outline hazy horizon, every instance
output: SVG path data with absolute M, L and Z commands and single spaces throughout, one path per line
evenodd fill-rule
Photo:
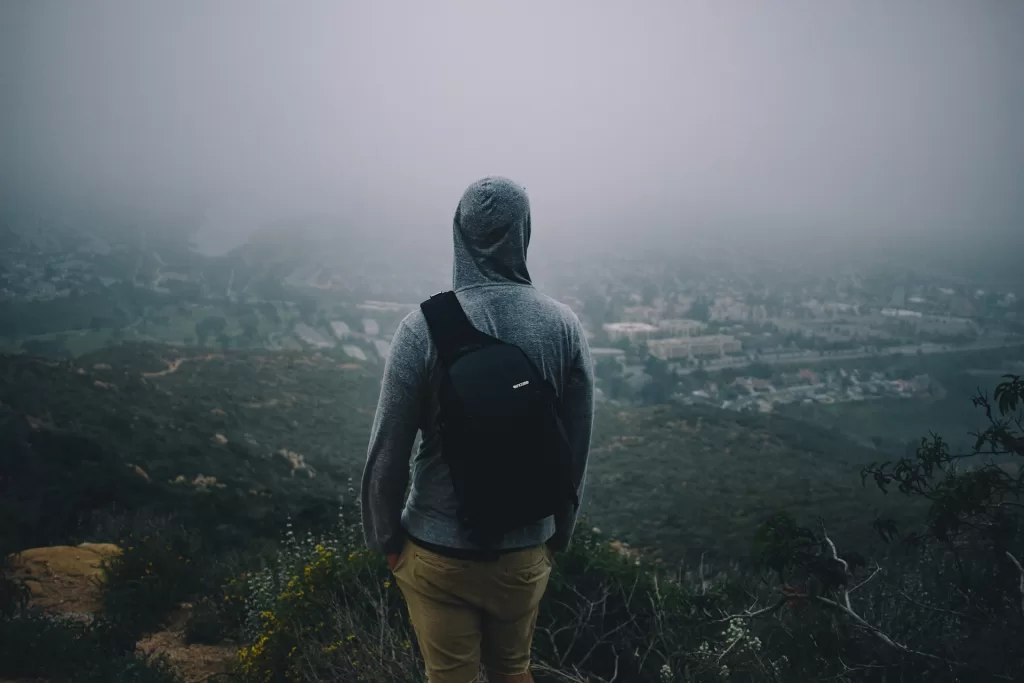
M 452 212 L 465 185 L 486 174 L 506 175 L 527 186 L 533 206 L 536 244 L 557 251 L 582 243 L 657 243 L 714 233 L 753 241 L 828 238 L 837 245 L 928 238 L 955 245 L 990 239 L 1019 240 L 1024 213 L 1024 3 L 890 2 L 731 4 L 707 2 L 589 3 L 305 3 L 298 5 L 247 2 L 140 4 L 94 0 L 73 4 L 37 1 L 0 6 L 0 149 L 0 206 L 116 205 L 160 211 L 199 208 L 207 217 L 200 239 L 208 251 L 224 250 L 265 224 L 298 216 L 331 215 L 351 234 L 408 250 L 447 243 Z

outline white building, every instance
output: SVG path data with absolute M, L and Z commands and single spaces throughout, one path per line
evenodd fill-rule
M 330 323 L 332 331 L 336 338 L 341 339 L 345 339 L 351 336 L 351 330 L 345 321 L 335 321 Z
M 408 313 L 418 308 L 418 304 L 413 304 L 393 302 L 368 300 L 360 304 L 357 304 L 357 308 L 368 311 L 387 312 L 394 313 Z
M 705 329 L 706 325 L 700 321 L 687 319 L 666 319 L 658 322 L 657 326 L 659 333 L 663 333 L 675 337 L 686 337 L 695 336 Z
M 923 317 L 923 313 L 907 309 L 887 308 L 883 308 L 881 311 L 881 315 L 888 317 L 909 318 L 919 318 Z
M 647 345 L 650 354 L 662 360 L 667 360 L 690 357 L 720 357 L 730 353 L 738 353 L 743 349 L 740 341 L 731 336 L 725 335 L 710 335 L 693 337 L 650 340 Z
M 345 345 L 343 348 L 344 352 L 350 357 L 362 361 L 366 361 L 367 359 L 365 352 L 359 347 L 354 345 Z
M 623 313 L 627 322 L 636 322 L 653 323 L 657 320 L 659 313 L 657 309 L 651 306 L 628 306 L 623 309 Z
M 307 344 L 316 348 L 333 348 L 335 344 L 313 328 L 303 323 L 298 323 L 294 329 L 295 334 Z
M 625 351 L 619 348 L 599 347 L 591 347 L 590 352 L 592 357 L 625 357 Z
M 735 321 L 745 321 L 749 320 L 753 317 L 751 307 L 729 296 L 716 298 L 710 308 L 709 314 L 711 320 L 720 322 Z
M 371 337 L 375 337 L 379 334 L 380 330 L 379 326 L 376 320 L 371 318 L 364 318 L 362 321 L 364 332 L 364 334 Z
M 639 322 L 616 322 L 614 323 L 606 323 L 602 327 L 608 336 L 610 340 L 615 341 L 626 339 L 634 343 L 646 340 L 656 333 L 658 328 L 651 324 Z

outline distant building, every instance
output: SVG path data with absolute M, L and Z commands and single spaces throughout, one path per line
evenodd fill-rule
M 710 335 L 693 337 L 650 340 L 647 344 L 649 353 L 662 360 L 668 360 L 689 357 L 705 358 L 710 357 L 719 357 L 732 353 L 739 353 L 742 349 L 742 343 L 732 336 L 724 335 Z
M 344 352 L 350 357 L 362 361 L 366 361 L 367 359 L 365 352 L 359 347 L 354 345 L 345 345 L 343 348 Z
M 374 340 L 374 345 L 378 355 L 382 359 L 386 359 L 388 356 L 390 348 L 390 343 L 384 340 L 377 339 L 379 340 Z
M 376 337 L 380 332 L 379 326 L 376 320 L 371 318 L 364 318 L 362 321 L 365 336 Z
M 345 321 L 335 321 L 330 323 L 332 331 L 337 339 L 345 339 L 351 336 L 351 330 Z
M 295 334 L 307 344 L 316 348 L 333 348 L 334 344 L 323 335 L 313 328 L 303 323 L 298 323 L 294 329 Z
M 628 322 L 654 323 L 658 318 L 659 313 L 656 308 L 649 306 L 628 306 L 623 309 L 624 319 Z
M 596 347 L 591 347 L 590 350 L 591 356 L 596 357 L 616 357 L 620 358 L 625 356 L 625 350 L 618 348 Z
M 603 324 L 602 328 L 612 341 L 618 341 L 626 339 L 635 343 L 649 339 L 656 332 L 658 328 L 651 324 L 639 322 L 616 322 Z
M 818 375 L 812 371 L 808 369 L 800 369 L 798 375 L 799 373 L 800 378 L 805 380 L 813 384 L 818 384 L 819 380 Z
M 712 304 L 709 311 L 709 316 L 712 321 L 724 322 L 731 321 L 748 321 L 754 318 L 754 314 L 751 307 L 737 300 L 730 296 L 716 298 Z
M 858 305 L 844 302 L 819 302 L 814 299 L 804 304 L 804 307 L 816 315 L 827 315 L 832 316 L 846 314 L 860 315 L 860 308 Z
M 418 307 L 418 304 L 413 304 L 394 302 L 368 300 L 356 306 L 362 310 L 383 312 L 402 313 L 409 313 Z
M 657 322 L 657 328 L 659 333 L 663 333 L 676 337 L 688 337 L 697 335 L 706 328 L 706 325 L 700 321 L 687 319 L 667 319 Z
M 974 322 L 968 318 L 952 316 L 928 315 L 917 322 L 917 331 L 934 334 L 960 336 L 973 336 L 977 334 L 978 330 Z
M 907 309 L 895 308 L 883 308 L 881 311 L 881 315 L 888 317 L 909 318 L 922 318 L 923 313 Z
M 593 359 L 596 362 L 603 358 L 607 358 L 615 360 L 619 365 L 623 365 L 626 360 L 626 354 L 624 349 L 603 347 L 591 347 L 590 352 Z

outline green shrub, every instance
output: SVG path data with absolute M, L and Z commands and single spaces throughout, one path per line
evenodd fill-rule
M 167 526 L 143 536 L 128 535 L 118 543 L 122 553 L 104 562 L 104 615 L 137 633 L 153 630 L 161 625 L 175 608 L 200 587 L 200 567 L 192 560 L 198 549 L 195 536 L 183 530 Z
M 534 648 L 538 680 L 566 681 L 612 679 L 665 683 L 679 680 L 722 681 L 734 671 L 771 680 L 775 665 L 747 624 L 708 619 L 708 614 L 718 614 L 735 589 L 722 577 L 693 584 L 684 577 L 669 578 L 646 562 L 621 554 L 595 533 L 581 529 L 570 552 L 559 556 L 538 622 Z M 239 671 L 244 680 L 271 683 L 290 681 L 423 681 L 422 665 L 400 591 L 393 585 L 382 556 L 368 554 L 355 527 L 343 525 L 333 537 L 299 540 L 290 533 L 276 564 L 247 578 L 247 645 L 239 651 Z
M 184 634 L 185 642 L 189 644 L 197 643 L 213 645 L 223 642 L 227 636 L 230 628 L 225 619 L 223 612 L 213 599 L 205 597 L 195 603 L 185 627 Z
M 44 678 L 51 683 L 178 683 L 179 679 L 164 659 L 135 653 L 135 636 L 117 624 L 101 620 L 90 623 L 27 612 L 19 617 L 0 620 L 0 677 L 27 678 Z
M 290 681 L 342 681 L 391 682 L 424 680 L 413 647 L 413 637 L 398 589 L 392 584 L 383 558 L 356 549 L 350 526 L 335 538 L 297 540 L 290 530 L 276 563 L 248 578 L 246 634 L 251 644 L 239 650 L 239 671 L 244 680 L 271 683 Z

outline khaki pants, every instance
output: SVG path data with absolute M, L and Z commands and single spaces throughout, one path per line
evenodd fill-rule
M 494 673 L 506 675 L 522 674 L 529 671 L 531 648 L 540 601 L 546 589 L 552 567 L 550 553 L 544 545 L 507 554 L 492 562 L 451 559 L 427 550 L 408 540 L 394 569 L 394 577 L 407 603 L 411 620 L 425 662 L 429 683 L 471 683 L 477 680 L 481 664 Z

